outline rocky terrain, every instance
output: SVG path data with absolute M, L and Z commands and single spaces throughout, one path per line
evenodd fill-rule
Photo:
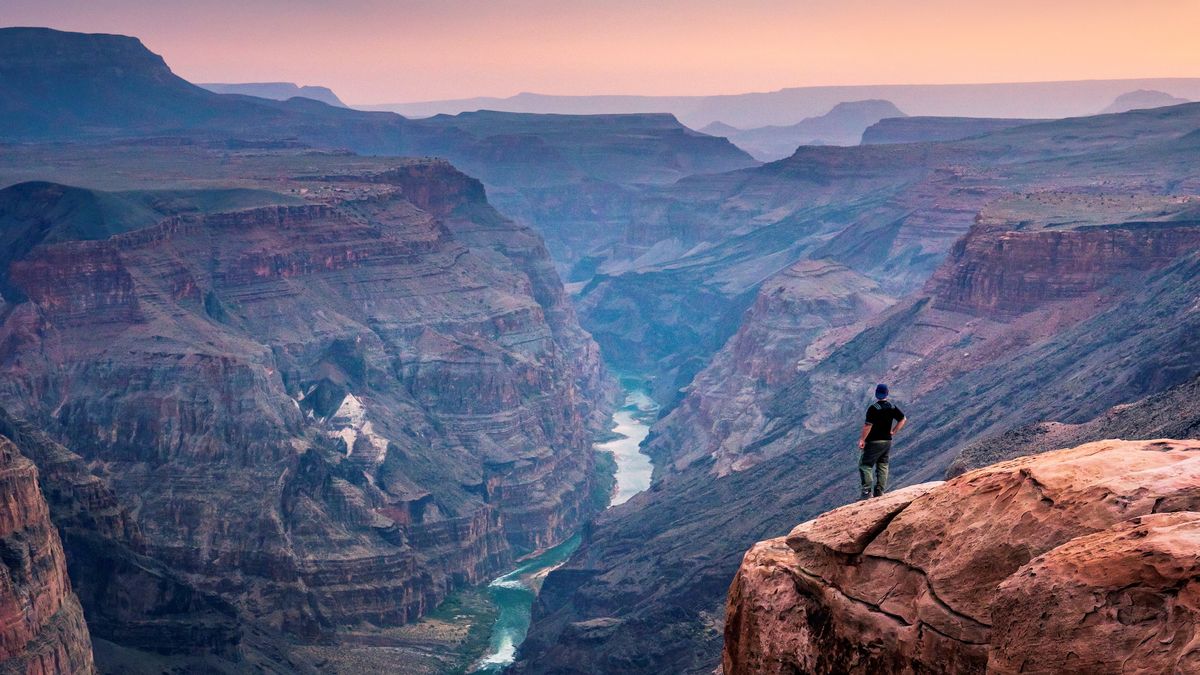
M 725 673 L 1018 672 L 1059 673 L 1118 673 L 1133 663 L 1145 672 L 1187 672 L 1200 666 L 1200 651 L 1192 640 L 1197 575 L 1195 549 L 1200 540 L 1198 442 L 1162 441 L 1103 441 L 976 469 L 944 483 L 917 484 L 881 498 L 836 509 L 796 527 L 788 536 L 761 542 L 749 551 L 730 589 L 723 662 Z
M 714 469 L 719 475 L 743 468 L 738 463 L 747 460 L 740 450 L 757 438 L 766 421 L 759 402 L 792 380 L 799 363 L 819 360 L 821 352 L 854 334 L 856 324 L 885 310 L 895 299 L 885 294 L 876 282 L 834 262 L 802 260 L 762 285 L 738 332 L 695 379 L 681 405 L 656 424 L 645 451 L 655 458 L 659 471 L 681 467 L 700 458 L 716 458 Z
M 1136 401 L 1115 406 L 1094 419 L 1083 423 L 1044 422 L 1018 428 L 982 439 L 963 448 L 947 470 L 947 476 L 953 477 L 972 469 L 1005 460 L 1109 438 L 1138 439 L 1172 438 L 1177 439 L 1195 439 L 1200 438 L 1200 375 L 1178 385 Z
M 63 502 L 60 520 L 84 601 L 111 667 L 134 651 L 224 661 L 233 670 L 255 663 L 270 669 L 302 669 L 281 640 L 329 640 L 348 624 L 396 625 L 424 615 L 455 588 L 485 580 L 520 553 L 557 543 L 576 530 L 590 513 L 594 468 L 590 442 L 610 391 L 595 344 L 580 330 L 540 238 L 492 210 L 481 184 L 440 161 L 391 161 L 376 171 L 348 173 L 335 169 L 299 179 L 304 200 L 245 188 L 209 196 L 205 190 L 105 193 L 46 183 L 20 184 L 3 191 L 5 234 L 23 245 L 7 249 L 3 317 L 4 405 L 76 455 L 47 451 L 37 462 L 65 466 L 62 483 L 105 486 Z
M 296 656 L 285 638 L 212 593 L 204 593 L 161 562 L 145 555 L 145 542 L 136 521 L 119 501 L 105 480 L 91 473 L 86 461 L 26 421 L 0 409 L 0 435 L 12 440 L 17 449 L 39 467 L 39 481 L 49 504 L 50 513 L 62 539 L 70 578 L 83 609 L 100 672 L 158 673 L 171 668 L 233 673 L 251 669 L 269 673 L 316 673 L 314 665 Z
M 50 517 L 50 511 L 39 487 L 37 467 L 7 438 L 0 436 L 0 672 L 45 675 L 64 673 L 87 675 L 95 672 L 90 636 L 78 598 L 72 590 L 62 544 Z
M 1181 159 L 1196 149 L 1197 108 L 1185 106 L 1118 116 L 1043 124 L 1003 131 L 976 141 L 926 146 L 931 153 L 970 147 L 1013 153 L 1001 185 L 1045 185 L 1011 195 L 968 193 L 981 201 L 958 242 L 947 246 L 942 263 L 915 289 L 873 317 L 832 332 L 809 346 L 797 339 L 790 381 L 756 389 L 754 378 L 723 367 L 737 348 L 742 363 L 769 363 L 779 351 L 777 343 L 764 339 L 761 350 L 735 337 L 668 416 L 655 427 L 652 447 L 661 467 L 654 488 L 598 519 L 576 556 L 548 580 L 516 672 L 553 672 L 565 664 L 592 663 L 584 672 L 709 672 L 720 648 L 725 585 L 747 547 L 852 498 L 855 484 L 852 441 L 873 383 L 889 380 L 901 406 L 914 418 L 892 457 L 893 476 L 901 485 L 941 478 L 960 450 L 977 441 L 1036 423 L 1085 424 L 1105 415 L 1111 407 L 1138 401 L 1194 379 L 1200 346 L 1191 334 L 1197 316 L 1195 199 L 1198 175 Z M 796 303 L 797 315 L 747 313 L 737 335 L 769 334 L 768 326 L 802 322 L 813 304 Z M 833 259 L 868 279 L 877 274 L 848 257 Z M 914 233 L 948 220 L 932 214 L 909 225 Z M 913 153 L 918 145 L 870 146 Z M 875 281 L 885 294 L 900 283 Z M 1083 165 L 1096 170 L 1090 177 L 1074 173 Z M 1048 175 L 1025 174 L 1035 164 Z
M 689 130 L 669 114 L 558 116 L 481 112 L 416 120 L 331 107 L 316 101 L 215 94 L 182 80 L 134 38 L 1 28 L 0 35 L 0 301 L 0 431 L 36 466 L 102 671 L 318 672 L 421 646 L 423 632 L 394 629 L 428 613 L 455 590 L 491 577 L 519 556 L 583 530 L 580 550 L 546 580 L 515 672 L 711 672 L 720 660 L 727 588 L 746 550 L 854 495 L 852 439 L 871 384 L 887 379 L 913 420 L 892 460 L 894 481 L 912 485 L 1028 451 L 1018 438 L 1042 434 L 1044 443 L 1190 429 L 1186 420 L 1156 419 L 1152 406 L 1185 398 L 1197 375 L 1200 104 L 1015 126 L 917 122 L 906 133 L 955 138 L 851 147 L 805 147 L 763 166 L 725 140 Z M 649 440 L 657 467 L 653 488 L 596 517 L 598 468 L 591 447 L 613 393 L 599 350 L 618 370 L 648 377 L 666 413 Z M 467 642 L 469 631 L 437 625 L 442 644 Z M 1033 634 L 1019 625 L 996 638 L 1016 645 Z M 1167 551 L 1179 542 L 1166 532 L 1146 536 Z

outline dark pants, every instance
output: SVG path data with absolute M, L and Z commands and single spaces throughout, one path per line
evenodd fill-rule
M 865 499 L 883 494 L 887 486 L 889 453 L 891 446 L 891 440 L 868 441 L 860 456 L 859 470 L 861 485 L 861 499 Z

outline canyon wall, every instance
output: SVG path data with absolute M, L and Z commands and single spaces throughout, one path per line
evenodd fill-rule
M 787 537 L 761 542 L 749 551 L 730 589 L 723 662 L 725 673 L 1018 673 L 1119 673 L 1133 663 L 1145 672 L 1187 672 L 1200 666 L 1200 653 L 1191 628 L 1197 617 L 1196 546 L 1200 541 L 1200 443 L 1161 440 L 1137 442 L 1105 441 L 1016 460 L 969 472 L 944 483 L 926 483 L 832 511 L 796 527 Z
M 5 306 L 3 404 L 78 453 L 133 518 L 114 539 L 164 566 L 201 606 L 224 602 L 264 626 L 308 640 L 349 623 L 393 624 L 417 619 L 457 587 L 485 580 L 519 553 L 561 542 L 589 516 L 593 462 L 589 440 L 609 390 L 595 346 L 577 324 L 538 236 L 493 212 L 480 185 L 443 162 L 402 162 L 390 173 L 335 180 L 309 204 L 173 216 L 153 226 L 98 239 L 45 242 L 11 263 L 6 280 L 24 299 Z
M 90 637 L 79 600 L 73 592 L 67 572 L 67 564 L 58 534 L 50 519 L 50 511 L 38 485 L 38 470 L 9 439 L 0 436 L 0 672 L 31 675 L 88 674 L 95 672 Z

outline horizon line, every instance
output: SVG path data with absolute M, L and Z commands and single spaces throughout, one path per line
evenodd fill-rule
M 346 103 L 348 105 L 381 106 L 386 105 L 407 105 L 469 101 L 481 99 L 509 100 L 522 96 L 538 96 L 560 98 L 712 98 L 773 94 L 789 91 L 811 89 L 842 89 L 892 87 L 947 87 L 980 86 L 1043 85 L 1107 82 L 1170 81 L 1200 81 L 1200 75 L 1188 76 L 1097 77 L 1072 79 L 939 82 L 923 83 L 919 82 L 846 84 L 824 84 L 785 86 L 778 89 L 708 94 L 660 94 L 626 93 L 564 94 L 533 91 L 522 91 L 507 95 L 479 95 L 448 98 L 437 98 L 401 101 L 367 102 Z M 335 87 L 319 84 L 304 84 L 279 80 L 269 81 L 265 80 L 260 82 L 211 82 L 206 84 L 261 84 L 283 82 L 300 86 L 320 86 L 336 91 Z

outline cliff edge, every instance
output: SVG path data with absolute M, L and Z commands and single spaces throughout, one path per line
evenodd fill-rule
M 1200 607 L 1200 441 L 1107 441 L 1017 459 L 971 471 L 948 481 L 914 485 L 879 499 L 843 506 L 796 527 L 788 536 L 758 543 L 746 555 L 729 591 L 723 660 L 725 675 L 756 673 L 1046 673 L 1195 672 L 1200 668 L 1200 644 L 1194 629 Z

